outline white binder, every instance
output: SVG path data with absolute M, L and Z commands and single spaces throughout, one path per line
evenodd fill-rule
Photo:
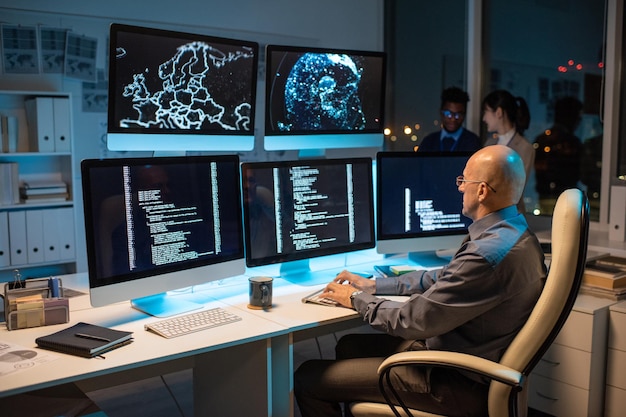
M 44 244 L 44 261 L 49 262 L 57 261 L 61 258 L 60 243 L 60 236 L 61 231 L 56 213 L 58 209 L 54 208 L 55 209 L 48 209 L 44 210 L 43 234 Z
M 10 258 L 9 235 L 8 212 L 0 212 L 0 267 L 5 267 L 10 265 Z
M 19 167 L 17 162 L 0 162 L 0 205 L 8 205 L 17 204 L 20 202 L 19 183 Z
M 60 259 L 65 260 L 73 260 L 75 257 L 75 228 L 73 212 L 73 207 L 65 207 L 57 209 L 57 221 L 60 231 L 59 235 L 60 243 Z
M 58 97 L 53 99 L 54 134 L 54 148 L 56 152 L 70 152 L 71 148 L 71 137 L 70 114 L 70 98 Z
M 25 101 L 25 106 L 27 118 L 29 135 L 29 150 L 32 152 L 54 152 L 55 146 L 54 135 L 54 120 L 53 99 L 50 97 L 37 97 Z
M 44 210 L 43 232 L 44 246 L 45 249 L 44 256 L 46 262 L 62 260 L 71 260 L 75 259 L 75 229 L 73 211 L 72 207 L 57 208 Z
M 44 210 L 30 210 L 26 212 L 26 236 L 28 252 L 28 264 L 44 262 L 44 251 L 43 226 L 44 218 L 43 216 Z
M 11 265 L 23 265 L 28 263 L 26 236 L 26 212 L 22 210 L 18 211 L 12 211 L 8 212 L 9 228 L 10 256 Z

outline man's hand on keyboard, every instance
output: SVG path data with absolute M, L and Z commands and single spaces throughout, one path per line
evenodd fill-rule
M 370 279 L 354 273 L 344 270 L 335 277 L 334 282 L 340 284 L 349 284 L 359 290 L 370 294 L 374 294 L 376 289 L 376 283 L 374 279 Z
M 358 291 L 357 288 L 349 284 L 344 284 L 333 281 L 327 285 L 324 291 L 320 295 L 321 298 L 325 298 L 330 299 L 337 302 L 343 307 L 352 308 L 352 303 L 350 297 L 354 291 Z

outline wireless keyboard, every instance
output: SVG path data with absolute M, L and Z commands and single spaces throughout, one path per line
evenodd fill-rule
M 170 318 L 144 325 L 145 330 L 153 332 L 165 338 L 172 338 L 199 331 L 231 323 L 242 320 L 239 316 L 228 312 L 220 307 L 204 310 Z
M 325 288 L 316 291 L 302 298 L 302 303 L 311 303 L 320 305 L 331 306 L 339 306 L 339 303 L 331 299 L 327 298 L 320 297 L 321 293 L 324 292 Z

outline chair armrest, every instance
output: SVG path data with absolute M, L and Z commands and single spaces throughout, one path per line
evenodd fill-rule
M 492 361 L 479 357 L 463 353 L 446 351 L 436 351 L 425 350 L 421 351 L 411 351 L 398 353 L 390 356 L 384 360 L 378 369 L 378 373 L 382 374 L 395 366 L 417 365 L 435 367 L 444 367 L 467 371 L 484 376 L 490 379 L 521 389 L 523 382 L 523 376 L 520 372 Z

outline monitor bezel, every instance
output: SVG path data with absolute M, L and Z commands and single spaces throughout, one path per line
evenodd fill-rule
M 108 88 L 107 149 L 114 151 L 245 151 L 254 149 L 258 81 L 259 47 L 258 42 L 202 34 L 114 23 L 110 25 L 109 49 Z M 166 38 L 186 39 L 190 41 L 201 41 L 250 48 L 254 55 L 252 62 L 250 100 L 251 107 L 249 129 L 243 130 L 231 130 L 210 128 L 194 130 L 141 127 L 131 127 L 125 128 L 118 126 L 115 97 L 117 97 L 119 80 L 115 64 L 115 60 L 118 35 L 123 33 Z
M 430 251 L 455 248 L 459 245 L 468 233 L 468 228 L 449 230 L 444 230 L 398 233 L 390 233 L 383 230 L 383 217 L 388 214 L 382 210 L 384 197 L 382 175 L 383 165 L 382 160 L 393 165 L 393 159 L 414 159 L 417 163 L 420 159 L 429 158 L 445 159 L 454 156 L 469 158 L 474 152 L 409 152 L 383 151 L 376 154 L 376 173 L 377 177 L 376 186 L 376 218 L 377 253 L 384 254 L 399 253 L 398 248 L 403 246 L 403 252 Z M 462 209 L 462 196 L 459 192 L 459 213 Z M 471 223 L 471 219 L 465 218 L 463 222 Z M 463 173 L 454 173 L 455 177 Z
M 232 164 L 237 186 L 240 182 L 239 157 L 235 155 L 199 155 L 183 157 L 178 156 L 153 158 L 141 157 L 101 159 L 88 159 L 81 161 L 81 169 L 83 188 L 83 203 L 90 297 L 92 306 L 101 306 L 121 301 L 131 300 L 135 298 L 149 296 L 169 291 L 243 274 L 245 269 L 243 234 L 243 221 L 240 210 L 236 219 L 238 223 L 237 227 L 240 232 L 238 236 L 238 250 L 230 254 L 200 260 L 196 260 L 145 270 L 114 275 L 107 277 L 100 277 L 96 261 L 97 253 L 94 208 L 95 202 L 89 192 L 91 185 L 91 179 L 95 169 L 128 166 L 159 165 L 214 162 Z M 236 192 L 237 208 L 241 207 L 241 194 Z
M 387 81 L 387 53 L 379 51 L 371 51 L 331 48 L 271 44 L 266 46 L 265 59 L 266 63 L 265 80 L 265 126 L 264 149 L 269 150 L 288 150 L 344 148 L 381 147 L 384 142 L 385 104 Z M 377 102 L 380 121 L 377 128 L 371 127 L 361 130 L 343 130 L 339 129 L 317 130 L 302 130 L 282 131 L 274 127 L 272 120 L 273 86 L 277 67 L 274 61 L 274 53 L 300 54 L 313 53 L 323 54 L 327 53 L 334 54 L 344 54 L 381 60 L 380 87 L 380 96 Z
M 249 162 L 241 164 L 242 182 L 247 176 L 247 170 L 251 169 L 284 168 L 307 165 L 319 166 L 328 165 L 362 164 L 368 171 L 368 189 L 369 199 L 368 203 L 369 219 L 368 218 L 370 241 L 328 248 L 314 249 L 288 254 L 281 254 L 260 258 L 253 258 L 250 249 L 251 244 L 250 227 L 250 210 L 247 200 L 248 191 L 246 186 L 242 184 L 243 213 L 244 225 L 244 239 L 246 247 L 246 266 L 251 267 L 256 267 L 282 263 L 288 263 L 331 255 L 347 253 L 374 248 L 376 243 L 374 205 L 374 195 L 372 159 L 365 157 L 355 158 L 313 159 L 305 159 L 285 161 L 263 162 Z

